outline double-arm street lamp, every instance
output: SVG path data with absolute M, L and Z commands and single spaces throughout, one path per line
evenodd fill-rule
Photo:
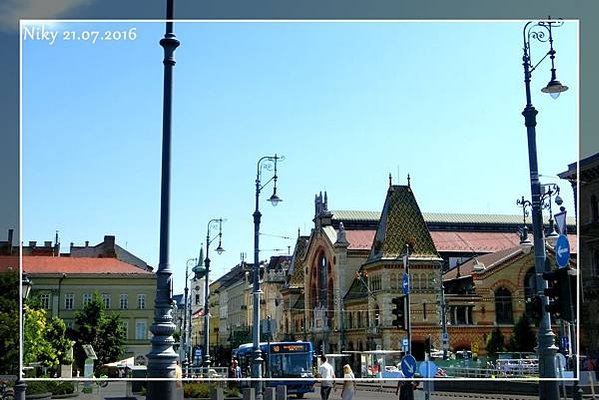
M 166 30 L 164 38 L 159 41 L 164 50 L 163 112 L 162 158 L 161 173 L 160 231 L 159 252 L 159 264 L 156 273 L 156 293 L 154 319 L 150 329 L 153 335 L 151 342 L 151 350 L 147 356 L 148 360 L 147 373 L 148 378 L 176 378 L 176 365 L 178 356 L 173 348 L 174 342 L 173 334 L 175 330 L 172 313 L 172 270 L 169 264 L 170 194 L 171 170 L 172 91 L 173 69 L 175 64 L 174 53 L 180 43 L 176 38 L 173 27 L 174 9 L 174 0 L 167 0 L 166 21 Z M 149 380 L 147 388 L 147 400 L 170 400 L 175 398 L 176 393 L 175 381 Z
M 254 254 L 253 277 L 253 361 L 251 371 L 252 378 L 255 378 L 255 391 L 256 399 L 262 399 L 262 384 L 260 380 L 262 377 L 262 353 L 259 346 L 260 336 L 260 293 L 261 295 L 260 282 L 259 243 L 261 215 L 259 208 L 259 197 L 261 190 L 265 187 L 272 181 L 274 186 L 273 193 L 268 200 L 273 206 L 277 206 L 282 200 L 277 196 L 277 161 L 281 161 L 285 158 L 276 154 L 273 156 L 265 156 L 259 159 L 257 163 L 257 172 L 255 184 L 256 188 L 255 195 L 255 212 L 253 213 L 254 227 Z M 263 168 L 270 170 L 273 169 L 273 176 L 263 184 L 261 180 Z
M 26 390 L 27 386 L 23 379 L 23 371 L 20 365 L 22 360 L 23 348 L 23 341 L 20 341 L 21 350 L 20 353 L 20 361 L 17 367 L 17 378 L 15 384 L 15 400 L 25 400 L 26 396 Z M 31 290 L 32 284 L 31 280 L 28 278 L 27 274 L 23 272 L 21 278 L 21 288 L 22 294 L 20 308 L 19 310 L 21 317 L 23 317 L 24 304 Z M 24 318 L 21 319 L 21 323 L 19 327 L 20 331 L 20 337 L 23 337 Z
M 211 365 L 209 350 L 209 322 L 210 318 L 209 307 L 209 277 L 210 263 L 211 261 L 209 257 L 210 244 L 218 237 L 219 242 L 216 251 L 219 255 L 225 251 L 222 247 L 222 228 L 223 218 L 209 220 L 207 225 L 206 248 L 206 257 L 204 261 L 205 269 L 205 292 L 204 301 L 205 299 L 204 308 L 204 350 L 203 365 L 206 369 Z M 211 230 L 218 228 L 218 233 L 211 237 Z
M 530 84 L 532 72 L 549 56 L 551 63 L 551 78 L 549 84 L 541 91 L 549 94 L 556 99 L 560 93 L 569 89 L 557 80 L 554 61 L 556 52 L 553 47 L 552 29 L 561 26 L 564 22 L 551 20 L 538 22 L 528 22 L 523 28 L 523 57 L 524 77 L 526 96 L 526 105 L 522 113 L 527 131 L 531 190 L 531 203 L 534 241 L 535 270 L 537 289 L 543 305 L 543 309 L 538 331 L 539 373 L 540 378 L 557 378 L 557 373 L 555 357 L 557 349 L 555 345 L 555 335 L 551 329 L 551 317 L 547 310 L 548 300 L 543 292 L 547 285 L 542 275 L 546 270 L 546 252 L 543 227 L 541 193 L 537 161 L 536 138 L 536 116 L 538 112 L 532 105 Z M 548 400 L 557 400 L 559 396 L 559 389 L 557 380 L 541 380 L 539 387 L 540 398 Z M 531 59 L 530 44 L 532 38 L 540 42 L 548 42 L 550 49 L 534 66 Z
M 181 330 L 181 338 L 180 342 L 182 365 L 186 375 L 190 374 L 189 373 L 189 354 L 190 350 L 189 345 L 189 337 L 191 333 L 191 329 L 188 329 L 191 324 L 191 316 L 188 322 L 188 311 L 191 307 L 190 302 L 190 298 L 188 295 L 189 269 L 189 262 L 197 262 L 197 258 L 189 258 L 186 263 L 185 277 L 184 298 L 184 303 L 183 324 Z

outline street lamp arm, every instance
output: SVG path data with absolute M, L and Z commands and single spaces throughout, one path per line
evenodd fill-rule
M 552 27 L 559 27 L 563 25 L 563 20 L 557 19 L 558 20 L 541 21 L 537 22 L 531 21 L 526 24 L 523 30 L 524 47 L 524 51 L 527 58 L 527 61 L 530 67 L 529 74 L 533 72 L 543 61 L 546 57 L 555 53 L 552 44 L 552 33 L 551 31 Z M 531 46 L 530 48 L 531 38 L 540 42 L 550 42 L 551 46 L 550 50 L 532 67 L 532 63 Z

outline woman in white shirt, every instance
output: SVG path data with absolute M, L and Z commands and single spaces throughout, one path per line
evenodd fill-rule
M 355 377 L 349 364 L 343 365 L 344 378 L 344 382 L 342 392 L 341 394 L 342 400 L 352 400 L 354 396 L 356 388 L 355 383 Z

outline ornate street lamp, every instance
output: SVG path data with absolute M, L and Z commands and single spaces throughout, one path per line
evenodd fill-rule
M 17 379 L 15 383 L 15 400 L 25 400 L 26 396 L 26 390 L 27 386 L 25 381 L 23 379 L 23 373 L 21 368 L 22 358 L 21 358 L 19 363 L 17 375 Z M 30 280 L 25 272 L 22 272 L 22 277 L 21 286 L 22 294 L 20 312 L 21 317 L 23 315 L 22 312 L 25 302 L 29 295 L 32 287 L 32 281 Z M 20 337 L 23 337 L 23 328 L 24 320 L 22 317 L 21 322 L 19 327 L 20 331 Z M 23 351 L 23 344 L 22 340 L 20 344 L 21 348 L 20 354 L 22 355 Z
M 253 277 L 253 325 L 252 329 L 253 343 L 253 357 L 251 371 L 251 375 L 255 380 L 255 394 L 257 400 L 262 400 L 262 384 L 260 378 L 262 378 L 262 353 L 259 346 L 260 334 L 260 293 L 261 295 L 260 282 L 259 243 L 261 215 L 259 208 L 259 197 L 261 190 L 265 187 L 272 181 L 274 185 L 273 193 L 268 200 L 275 207 L 282 201 L 277 194 L 277 162 L 284 160 L 284 156 L 279 156 L 276 154 L 273 156 L 265 156 L 259 159 L 257 163 L 257 174 L 255 183 L 256 187 L 255 196 L 255 212 L 253 213 L 254 227 L 254 254 Z M 264 185 L 261 182 L 263 168 L 269 170 L 274 168 L 273 175 Z
M 548 55 L 551 61 L 551 78 L 549 84 L 541 91 L 551 94 L 554 99 L 562 92 L 568 90 L 567 86 L 562 85 L 556 78 L 554 61 L 556 52 L 553 47 L 552 28 L 562 26 L 562 21 L 548 20 L 550 21 L 528 22 L 523 28 L 523 61 L 526 98 L 526 105 L 522 113 L 525 119 L 525 125 L 527 129 L 531 192 L 531 199 L 535 260 L 535 273 L 538 293 L 542 300 L 543 310 L 538 331 L 539 375 L 542 378 L 557 378 L 557 373 L 555 356 L 557 349 L 555 345 L 555 335 L 551 329 L 551 317 L 546 308 L 548 301 L 543 291 L 548 286 L 542 275 L 546 270 L 545 261 L 546 257 L 542 215 L 541 186 L 539 180 L 536 143 L 536 120 L 537 110 L 532 106 L 530 82 L 532 73 Z M 548 400 L 558 400 L 559 394 L 558 382 L 554 380 L 541 380 L 539 387 L 539 397 Z M 537 64 L 532 64 L 530 49 L 531 38 L 541 42 L 549 42 L 550 49 Z
M 151 350 L 148 356 L 147 374 L 148 378 L 175 378 L 177 361 L 178 356 L 173 348 L 174 342 L 173 334 L 175 330 L 171 309 L 172 299 L 172 270 L 169 264 L 170 191 L 171 171 L 172 92 L 173 68 L 175 64 L 174 53 L 180 43 L 176 38 L 173 28 L 174 8 L 174 0 L 167 0 L 166 21 L 166 30 L 164 38 L 159 41 L 164 50 L 163 125 L 162 148 L 160 221 L 159 264 L 156 273 L 156 292 L 154 321 L 150 329 L 153 335 L 151 342 Z M 149 380 L 147 387 L 147 400 L 170 400 L 176 397 L 175 381 L 157 380 Z
M 191 323 L 191 319 L 188 321 L 188 310 L 190 308 L 188 292 L 189 270 L 189 262 L 195 262 L 198 260 L 195 258 L 189 258 L 186 263 L 185 277 L 184 298 L 184 306 L 183 319 L 181 329 L 181 347 L 180 356 L 182 363 L 183 369 L 187 377 L 189 374 L 189 355 L 190 349 L 188 344 L 189 340 L 190 330 L 188 330 L 188 323 Z
M 218 246 L 215 251 L 220 255 L 225 251 L 222 247 L 222 228 L 223 218 L 209 220 L 207 225 L 206 248 L 206 257 L 204 261 L 205 267 L 205 281 L 204 326 L 204 356 L 203 365 L 207 370 L 211 365 L 209 350 L 209 321 L 210 317 L 209 308 L 209 279 L 210 261 L 209 254 L 210 244 L 217 238 L 219 239 Z M 211 230 L 218 228 L 218 233 L 211 238 Z

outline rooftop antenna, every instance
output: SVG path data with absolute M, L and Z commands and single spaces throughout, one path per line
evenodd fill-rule
M 392 176 L 390 172 L 389 174 L 389 187 L 393 186 L 392 185 Z
M 411 188 L 411 182 L 410 184 L 411 177 L 410 179 L 410 175 L 408 172 L 407 178 L 408 188 Z
M 59 231 L 57 229 L 55 232 L 55 245 L 53 251 L 53 256 L 56 256 L 57 251 L 59 244 L 59 234 L 58 236 Z

